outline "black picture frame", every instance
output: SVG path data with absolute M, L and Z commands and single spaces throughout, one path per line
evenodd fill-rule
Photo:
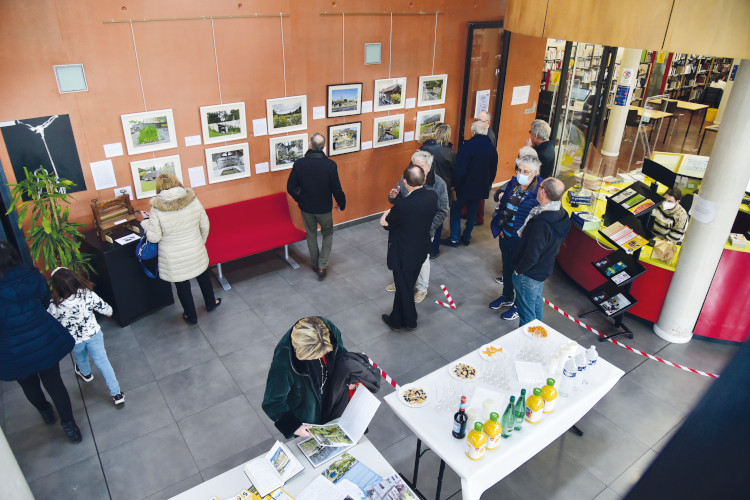
M 349 83 L 343 84 L 328 85 L 326 94 L 327 112 L 327 117 L 329 118 L 349 116 L 361 114 L 362 110 L 363 87 L 363 83 Z M 335 103 L 343 98 L 346 99 L 345 104 L 339 105 L 344 109 L 335 110 Z M 355 104 L 348 104 L 351 101 L 346 96 L 351 92 L 355 92 Z M 335 93 L 339 93 L 338 100 Z
M 331 157 L 349 153 L 357 152 L 361 150 L 362 122 L 355 122 L 333 125 L 329 125 L 328 130 L 328 156 Z M 338 131 L 342 131 L 352 128 L 356 130 L 354 138 L 343 139 L 333 135 Z M 355 141 L 353 145 L 342 144 L 342 140 L 346 142 L 351 140 Z

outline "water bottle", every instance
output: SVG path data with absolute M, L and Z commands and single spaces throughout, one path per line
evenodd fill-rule
M 585 373 L 586 375 L 583 381 L 584 384 L 589 384 L 592 379 L 592 372 L 596 365 L 598 360 L 598 351 L 597 353 L 596 348 L 593 344 L 586 352 L 586 356 L 587 368 Z
M 516 402 L 514 411 L 515 415 L 515 420 L 514 431 L 521 431 L 523 422 L 525 417 L 526 401 L 526 389 L 522 389 L 519 397 Z
M 585 352 L 578 353 L 575 358 L 575 362 L 577 366 L 577 375 L 575 378 L 574 390 L 577 391 L 581 389 L 587 365 L 586 363 Z
M 561 379 L 562 379 L 559 388 L 559 394 L 563 397 L 567 397 L 571 396 L 573 392 L 574 380 L 577 374 L 577 368 L 573 359 L 569 359 L 564 363 L 563 373 Z

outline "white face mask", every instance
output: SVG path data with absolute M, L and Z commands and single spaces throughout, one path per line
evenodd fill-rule
M 666 210 L 671 210 L 676 207 L 676 203 L 672 202 L 664 202 L 663 204 L 663 208 Z

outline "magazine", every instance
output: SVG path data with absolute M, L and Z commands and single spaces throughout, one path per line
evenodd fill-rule
M 618 294 L 600 303 L 599 305 L 605 313 L 609 316 L 611 316 L 626 307 L 630 305 L 631 303 L 623 294 L 619 293 Z
M 614 195 L 611 199 L 614 203 L 619 203 L 629 198 L 635 194 L 637 193 L 634 189 L 628 188 L 618 194 Z
M 610 277 L 618 273 L 623 270 L 627 268 L 626 264 L 621 261 L 618 261 L 618 262 L 612 265 L 605 270 L 605 276 Z
M 608 263 L 609 261 L 607 257 L 606 257 L 602 259 L 594 263 L 594 264 L 597 268 L 601 268 L 605 267 Z
M 320 466 L 327 461 L 336 457 L 343 453 L 351 447 L 349 446 L 338 447 L 330 446 L 324 446 L 320 445 L 312 438 L 308 438 L 297 443 L 297 445 L 305 456 L 315 468 Z
M 630 276 L 626 271 L 622 271 L 622 272 L 612 277 L 611 279 L 614 283 L 618 285 L 624 282 L 630 278 Z
M 341 457 L 331 464 L 323 471 L 322 475 L 337 486 L 344 494 L 356 500 L 371 498 L 368 494 L 368 490 L 374 491 L 375 487 L 383 478 L 378 475 L 351 455 L 345 452 Z
M 307 430 L 319 445 L 339 447 L 352 445 L 360 440 L 372 419 L 377 409 L 381 403 L 364 385 L 360 384 L 355 393 L 338 422 L 321 425 L 313 425 Z
M 265 455 L 254 459 L 244 464 L 244 471 L 254 486 L 258 491 L 260 497 L 263 497 L 282 486 L 290 479 L 305 469 L 302 464 L 283 443 L 276 441 L 271 450 Z
M 622 204 L 623 207 L 630 209 L 637 205 L 645 200 L 645 197 L 639 194 L 629 199 L 623 203 Z
M 650 200 L 646 200 L 631 208 L 630 211 L 635 215 L 637 215 L 643 212 L 653 206 L 654 206 L 654 202 Z

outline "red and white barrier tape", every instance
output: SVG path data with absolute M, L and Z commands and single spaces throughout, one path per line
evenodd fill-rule
M 674 367 L 690 372 L 712 378 L 719 378 L 719 375 L 702 371 L 687 367 L 678 364 L 638 350 L 610 338 L 608 341 L 618 346 L 640 355 L 668 365 Z M 602 338 L 606 336 L 605 335 L 577 319 L 550 302 L 545 297 L 544 302 L 558 312 L 567 318 Z
M 379 369 L 383 378 L 393 387 L 398 391 L 399 389 L 399 385 L 381 368 L 368 356 L 368 360 L 371 365 Z
M 441 288 L 448 301 L 448 303 L 447 304 L 442 302 L 438 300 L 434 301 L 438 304 L 445 307 L 453 309 L 456 309 L 456 305 L 447 289 L 444 285 L 441 285 Z

